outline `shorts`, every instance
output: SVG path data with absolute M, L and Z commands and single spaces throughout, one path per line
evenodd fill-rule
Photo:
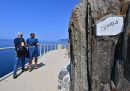
M 38 47 L 29 47 L 28 50 L 30 60 L 33 60 L 33 58 L 37 58 L 38 56 Z

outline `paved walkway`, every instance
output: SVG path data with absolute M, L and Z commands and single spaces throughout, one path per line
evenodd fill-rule
M 35 70 L 35 69 L 31 72 L 29 72 L 27 71 L 21 74 L 20 75 L 17 79 L 13 79 L 12 76 L 12 75 L 2 81 L 0 81 L 0 91 L 57 91 L 58 79 L 58 75 L 59 71 L 69 63 L 67 55 L 65 55 L 66 51 L 65 49 L 61 49 L 53 51 L 52 51 L 46 54 L 39 59 L 39 65 L 41 66 L 40 68 Z

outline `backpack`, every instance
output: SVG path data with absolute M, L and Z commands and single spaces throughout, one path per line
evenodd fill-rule
M 22 57 L 26 55 L 27 51 L 27 48 L 25 46 L 21 46 L 21 44 L 20 44 L 16 47 L 17 55 L 18 57 Z

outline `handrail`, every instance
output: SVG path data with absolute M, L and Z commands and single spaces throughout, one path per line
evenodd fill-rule
M 58 49 L 58 45 L 63 45 L 63 46 L 65 49 L 67 44 L 40 44 L 39 49 L 40 57 L 48 52 L 53 50 L 57 50 Z M 4 48 L 0 48 L 0 51 L 8 50 L 13 49 L 15 49 L 15 47 L 2 47 Z
M 0 48 L 0 50 L 5 50 L 14 49 L 16 47 L 2 47 L 4 48 Z

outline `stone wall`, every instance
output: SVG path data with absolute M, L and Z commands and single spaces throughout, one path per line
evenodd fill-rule
M 71 65 L 71 91 L 130 91 L 130 67 L 129 56 L 127 56 L 129 53 L 128 49 L 130 50 L 128 45 L 128 41 L 129 37 L 128 38 L 130 27 L 130 11 L 129 0 L 81 0 L 81 1 L 74 9 L 72 13 L 72 15 L 70 19 L 69 30 L 70 47 Z M 102 19 L 105 15 L 105 18 L 112 16 L 122 16 L 124 19 L 124 26 L 121 33 L 116 35 L 110 36 L 97 36 L 96 33 L 96 25 L 97 21 L 102 20 L 103 22 L 103 19 Z

